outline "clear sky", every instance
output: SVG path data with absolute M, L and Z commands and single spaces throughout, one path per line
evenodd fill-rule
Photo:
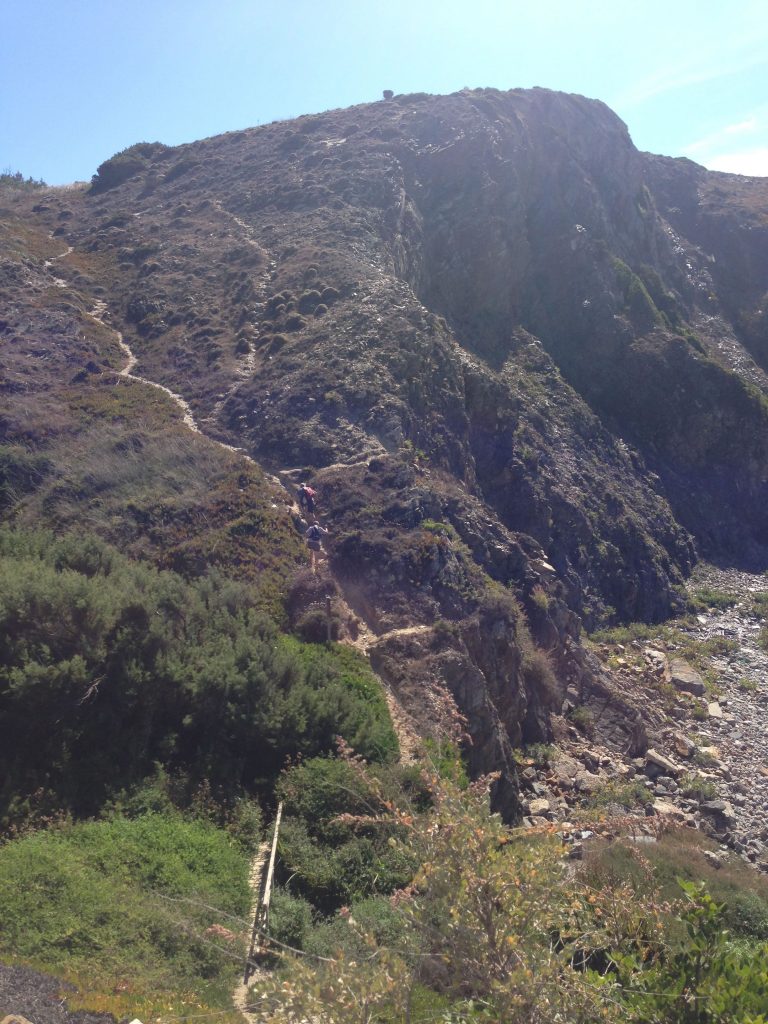
M 623 117 L 638 148 L 674 156 L 688 156 L 713 169 L 768 176 L 768 2 L 762 0 L 509 0 L 140 0 L 0 0 L 0 171 L 9 168 L 55 184 L 89 179 L 101 161 L 134 142 L 158 140 L 170 145 L 303 114 L 380 99 L 383 91 L 447 93 L 466 87 L 514 88 L 538 85 L 599 98 Z

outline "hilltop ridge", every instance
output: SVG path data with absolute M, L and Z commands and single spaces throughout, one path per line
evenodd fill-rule
M 3 339 L 13 354 L 4 377 L 3 442 L 33 452 L 34 466 L 17 467 L 6 515 L 72 528 L 85 513 L 106 538 L 189 574 L 217 561 L 265 587 L 270 608 L 287 593 L 300 550 L 283 484 L 311 477 L 327 519 L 334 600 L 378 635 L 419 624 L 431 632 L 377 648 L 379 670 L 427 729 L 423 690 L 449 691 L 470 722 L 472 770 L 504 769 L 510 815 L 517 813 L 511 746 L 548 738 L 568 686 L 581 692 L 603 672 L 580 642 L 581 628 L 625 620 L 659 621 L 681 606 L 681 585 L 700 554 L 756 569 L 767 561 L 768 371 L 768 182 L 705 171 L 692 163 L 639 153 L 620 119 L 599 101 L 542 90 L 483 90 L 438 97 L 418 94 L 235 132 L 179 147 L 143 142 L 103 162 L 90 187 L 1 196 L 8 249 L 2 267 Z M 113 372 L 122 365 L 113 330 L 119 329 L 139 361 L 135 373 L 184 397 L 204 433 L 250 454 L 258 465 L 245 468 L 200 440 L 174 442 L 191 472 L 158 497 L 180 469 L 166 441 L 180 430 L 173 411 L 132 384 L 116 409 Z M 104 439 L 103 417 L 120 433 L 153 423 L 153 441 L 122 439 L 86 473 L 65 460 L 61 437 L 86 433 L 87 462 Z M 136 444 L 155 484 L 112 480 L 109 459 L 119 467 Z

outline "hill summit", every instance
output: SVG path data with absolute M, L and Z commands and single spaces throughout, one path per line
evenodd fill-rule
M 579 630 L 625 620 L 659 621 L 680 606 L 680 586 L 700 555 L 755 569 L 768 563 L 768 180 L 709 172 L 693 163 L 637 152 L 623 123 L 601 102 L 548 91 L 483 89 L 441 97 L 416 94 L 227 134 L 180 147 L 143 142 L 103 162 L 89 187 L 1 194 L 3 340 L 9 356 L 1 383 L 7 402 L 0 428 L 7 453 L 6 515 L 68 529 L 84 522 L 131 554 L 192 575 L 215 563 L 262 586 L 264 607 L 282 607 L 294 627 L 317 597 L 289 590 L 300 554 L 284 489 L 310 479 L 326 523 L 338 636 L 360 644 L 420 730 L 428 730 L 441 694 L 449 694 L 469 721 L 473 768 L 501 768 L 512 781 L 511 746 L 548 737 L 567 688 L 584 687 L 599 675 Z M 140 389 L 142 379 L 183 397 L 200 433 L 191 438 L 164 394 Z M 128 346 L 138 361 L 120 393 L 115 382 Z

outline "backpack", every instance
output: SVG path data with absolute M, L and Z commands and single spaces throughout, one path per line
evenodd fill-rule
M 306 535 L 309 540 L 316 541 L 320 541 L 322 536 L 322 532 L 321 528 L 317 525 L 313 524 L 308 529 Z

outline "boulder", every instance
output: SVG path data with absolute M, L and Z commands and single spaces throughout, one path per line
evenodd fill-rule
M 695 696 L 703 696 L 706 688 L 704 681 L 698 671 L 683 659 L 675 658 L 670 662 L 670 680 L 676 689 L 693 694 Z
M 528 801 L 527 806 L 528 814 L 532 820 L 546 814 L 550 811 L 550 803 L 548 799 L 542 798 L 536 798 Z
M 674 777 L 680 776 L 680 768 L 671 760 L 652 748 L 648 748 L 645 757 L 645 766 L 654 769 L 656 775 L 661 774 Z
M 723 712 L 721 707 L 718 702 L 709 702 L 708 705 L 708 714 L 710 718 L 721 719 L 723 718 Z
M 652 803 L 653 810 L 657 816 L 667 816 L 682 821 L 688 816 L 684 811 L 671 801 L 665 799 L 657 798 Z
M 580 792 L 585 793 L 593 793 L 600 787 L 601 783 L 600 777 L 585 770 L 578 772 L 574 780 L 574 788 Z
M 699 810 L 713 817 L 727 826 L 730 827 L 734 825 L 736 821 L 736 816 L 733 807 L 728 801 L 722 800 L 713 800 L 700 804 Z
M 680 756 L 688 758 L 692 757 L 696 750 L 696 744 L 682 733 L 678 732 L 672 735 L 672 742 L 676 752 Z

